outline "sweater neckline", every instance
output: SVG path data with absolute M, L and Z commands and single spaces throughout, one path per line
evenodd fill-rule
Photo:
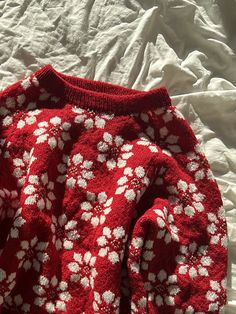
M 63 74 L 57 70 L 49 62 L 34 73 L 40 85 L 44 87 L 47 91 L 76 106 L 90 110 L 96 110 L 106 112 L 121 114 L 127 114 L 137 112 L 141 112 L 153 109 L 159 107 L 167 106 L 171 104 L 171 100 L 165 86 L 161 86 L 148 91 L 143 91 L 114 84 L 103 81 L 87 79 L 82 77 Z

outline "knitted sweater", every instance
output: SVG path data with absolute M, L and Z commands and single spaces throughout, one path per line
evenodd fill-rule
M 172 104 L 166 88 L 162 86 L 148 91 L 141 91 L 105 82 L 85 79 L 60 73 L 50 63 L 16 82 L 0 93 L 0 120 L 1 124 L 0 143 L 0 313 L 40 314 L 45 313 L 76 314 L 120 314 L 138 313 L 185 314 L 222 313 L 226 298 L 227 237 L 224 211 L 219 190 L 200 145 L 188 123 Z

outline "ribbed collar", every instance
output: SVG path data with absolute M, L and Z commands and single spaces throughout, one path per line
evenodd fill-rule
M 67 75 L 59 72 L 50 64 L 46 64 L 34 73 L 42 87 L 43 86 L 49 92 L 64 99 L 68 102 L 83 108 L 121 114 L 126 114 L 136 112 L 141 112 L 156 108 L 156 107 L 167 106 L 171 104 L 171 101 L 166 88 L 163 86 L 147 91 L 143 91 L 125 87 L 118 85 L 102 81 L 87 79 L 76 76 Z

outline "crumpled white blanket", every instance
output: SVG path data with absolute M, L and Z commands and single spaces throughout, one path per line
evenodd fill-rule
M 148 90 L 164 84 L 168 89 L 173 102 L 190 123 L 198 139 L 202 142 L 205 152 L 222 193 L 227 219 L 229 239 L 228 286 L 228 304 L 225 308 L 227 314 L 236 314 L 236 31 L 236 0 L 230 0 L 80 0 L 49 0 L 0 0 L 0 90 L 47 63 L 51 63 L 56 69 L 67 74 L 105 81 L 144 90 Z

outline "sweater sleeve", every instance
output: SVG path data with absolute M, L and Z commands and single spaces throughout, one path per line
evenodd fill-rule
M 223 309 L 226 302 L 227 245 L 227 233 L 224 209 L 222 205 L 221 195 L 201 146 L 188 123 L 173 105 L 149 113 L 145 120 L 149 125 L 145 131 L 159 147 L 156 160 L 156 176 L 150 188 L 138 205 L 139 215 L 134 224 L 128 255 L 128 269 L 131 291 L 132 313 L 172 313 L 176 314 L 185 313 L 223 313 Z

